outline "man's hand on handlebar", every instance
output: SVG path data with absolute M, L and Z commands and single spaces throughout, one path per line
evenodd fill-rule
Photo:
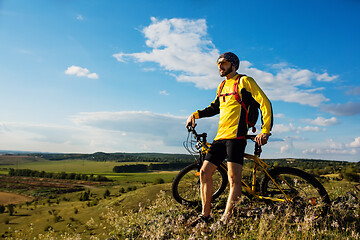
M 193 126 L 191 127 L 195 127 L 195 118 L 194 114 L 191 114 L 188 118 L 187 120 L 186 127 Z
M 270 135 L 271 134 L 265 133 L 261 133 L 259 134 L 255 137 L 255 141 L 261 146 L 266 144 Z

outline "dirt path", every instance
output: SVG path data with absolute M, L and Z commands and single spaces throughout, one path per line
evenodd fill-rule
M 33 199 L 32 197 L 25 196 L 17 194 L 4 192 L 0 192 L 0 205 L 15 204 L 22 203 L 30 201 L 34 200 Z

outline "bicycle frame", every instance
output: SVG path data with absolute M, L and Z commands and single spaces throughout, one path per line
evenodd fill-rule
M 246 192 L 250 194 L 254 197 L 263 200 L 267 200 L 280 202 L 284 202 L 286 200 L 277 198 L 261 196 L 259 192 L 256 191 L 256 186 L 257 176 L 256 178 L 257 167 L 260 167 L 264 173 L 268 175 L 271 180 L 275 185 L 281 192 L 285 197 L 287 201 L 292 202 L 293 202 L 291 198 L 285 193 L 272 177 L 268 172 L 266 169 L 270 170 L 271 166 L 267 164 L 257 156 L 245 153 L 244 157 L 253 161 L 254 163 L 252 170 L 252 180 L 251 185 L 242 180 L 242 186 Z M 219 167 L 224 169 L 227 173 L 228 170 L 226 164 L 222 162 Z M 281 180 L 285 182 L 289 187 L 293 187 L 290 184 L 286 183 L 285 179 L 281 178 Z

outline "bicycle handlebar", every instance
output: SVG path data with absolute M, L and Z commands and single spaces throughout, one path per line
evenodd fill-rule
M 198 141 L 202 142 L 206 142 L 207 134 L 207 133 L 198 134 L 195 129 L 195 127 L 198 125 L 196 124 L 193 126 L 187 126 L 187 130 L 193 134 L 195 139 Z M 255 147 L 254 154 L 258 156 L 260 156 L 260 155 L 262 151 L 261 146 L 254 140 L 257 135 L 247 135 L 246 134 L 245 139 L 249 139 L 255 142 Z
M 198 134 L 195 129 L 195 128 L 197 125 L 196 123 L 194 127 L 192 126 L 187 126 L 188 132 L 190 132 L 194 135 L 195 139 L 202 138 L 200 137 L 205 137 L 206 139 L 207 133 Z M 257 135 L 246 135 L 245 138 L 248 139 L 254 140 Z
M 187 128 L 189 133 L 190 131 L 194 136 L 194 138 L 198 141 L 206 142 L 207 133 L 198 134 L 195 129 L 196 125 L 196 123 L 194 127 L 192 126 L 188 126 Z

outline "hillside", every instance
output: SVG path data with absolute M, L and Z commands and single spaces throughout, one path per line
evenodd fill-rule
M 53 239 L 65 238 L 70 239 L 106 239 L 111 236 L 115 239 L 190 239 L 235 239 L 272 239 L 280 235 L 280 239 L 340 239 L 344 238 L 359 239 L 360 192 L 355 187 L 360 181 L 360 163 L 306 159 L 265 159 L 267 163 L 274 166 L 291 166 L 303 169 L 319 178 L 328 192 L 333 203 L 330 214 L 320 221 L 314 221 L 309 215 L 302 218 L 294 218 L 290 208 L 286 205 L 273 208 L 258 202 L 250 202 L 247 198 L 243 197 L 231 226 L 216 233 L 209 232 L 208 226 L 200 226 L 193 230 L 186 224 L 198 214 L 196 210 L 180 205 L 173 200 L 171 193 L 171 182 L 178 171 L 163 169 L 168 166 L 175 166 L 180 163 L 193 162 L 193 156 L 178 154 L 138 153 L 109 153 L 77 154 L 29 153 L 0 155 L 0 196 L 9 196 L 9 191 L 14 199 L 13 203 L 7 202 L 0 209 L 0 236 L 6 239 L 34 238 Z M 115 166 L 150 166 L 150 170 L 135 172 L 113 173 Z M 214 204 L 214 217 L 218 218 L 223 210 L 227 195 L 222 195 L 218 202 Z M 112 180 L 107 182 L 93 182 L 99 174 Z M 245 159 L 244 168 L 244 177 L 253 163 Z
M 327 216 L 316 221 L 309 216 L 294 216 L 292 210 L 285 205 L 280 205 L 272 207 L 256 202 L 250 202 L 246 197 L 242 198 L 234 214 L 231 224 L 215 232 L 210 231 L 208 226 L 199 224 L 196 228 L 189 227 L 188 222 L 195 218 L 199 212 L 194 209 L 183 206 L 175 202 L 170 193 L 170 184 L 155 185 L 142 188 L 119 195 L 112 188 L 110 197 L 100 199 L 95 204 L 94 200 L 99 198 L 101 191 L 95 189 L 91 190 L 92 196 L 88 202 L 77 202 L 69 195 L 65 195 L 68 200 L 57 203 L 55 198 L 50 204 L 32 203 L 17 209 L 13 217 L 8 218 L 11 225 L 6 225 L 7 232 L 2 235 L 5 239 L 30 239 L 30 236 L 42 239 L 180 239 L 360 239 L 359 233 L 360 229 L 359 214 L 360 194 L 351 183 L 343 182 L 326 186 L 332 197 L 333 203 L 330 211 Z M 219 218 L 223 208 L 224 196 L 214 206 L 213 214 L 215 219 Z M 27 230 L 18 226 L 30 224 Z M 22 220 L 21 216 L 28 216 L 26 221 Z

